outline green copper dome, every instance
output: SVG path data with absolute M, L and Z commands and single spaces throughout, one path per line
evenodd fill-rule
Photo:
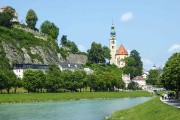
M 112 36 L 110 37 L 115 37 L 116 35 L 114 24 L 112 23 L 110 35 Z

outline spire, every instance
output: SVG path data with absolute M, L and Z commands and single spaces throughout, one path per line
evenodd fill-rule
M 116 34 L 114 24 L 112 19 L 112 21 L 111 32 L 110 33 L 111 37 L 116 37 Z

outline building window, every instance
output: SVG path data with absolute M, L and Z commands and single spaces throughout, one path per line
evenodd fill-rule
M 116 43 L 114 42 L 116 41 L 112 41 L 112 44 Z
M 112 46 L 112 49 L 114 49 L 114 46 Z

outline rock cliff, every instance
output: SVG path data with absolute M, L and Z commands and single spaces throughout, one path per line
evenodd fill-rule
M 87 62 L 87 56 L 85 55 L 73 54 L 69 53 L 69 54 L 66 58 L 66 59 L 62 57 L 60 53 L 58 51 L 59 47 L 56 41 L 57 40 L 55 40 L 51 38 L 47 38 L 47 40 L 44 40 L 36 37 L 31 33 L 27 33 L 29 32 L 21 30 L 14 28 L 10 29 L 2 27 L 0 27 L 0 61 L 2 64 L 0 64 L 0 68 L 2 68 L 3 64 L 8 64 L 9 63 L 12 67 L 13 63 L 20 63 L 24 62 L 26 63 L 45 64 L 49 64 L 63 62 L 68 62 L 84 64 Z M 6 62 L 2 60 L 6 58 Z

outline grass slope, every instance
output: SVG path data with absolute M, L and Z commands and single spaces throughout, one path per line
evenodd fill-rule
M 136 106 L 132 108 L 127 109 L 115 112 L 108 120 L 180 120 L 180 113 L 179 115 L 180 109 L 170 106 L 164 103 L 159 100 L 159 97 L 156 97 L 146 102 Z
M 152 96 L 152 94 L 148 92 L 142 91 L 137 91 L 133 92 L 83 92 L 65 93 L 39 93 L 21 94 L 0 94 L 0 103 L 7 103 L 22 102 L 26 102 L 43 101 L 50 101 L 50 100 L 54 101 L 65 100 L 69 100 L 73 99 L 75 100 L 82 99 L 86 99 L 103 98 L 116 98 L 133 97 L 148 97 Z

